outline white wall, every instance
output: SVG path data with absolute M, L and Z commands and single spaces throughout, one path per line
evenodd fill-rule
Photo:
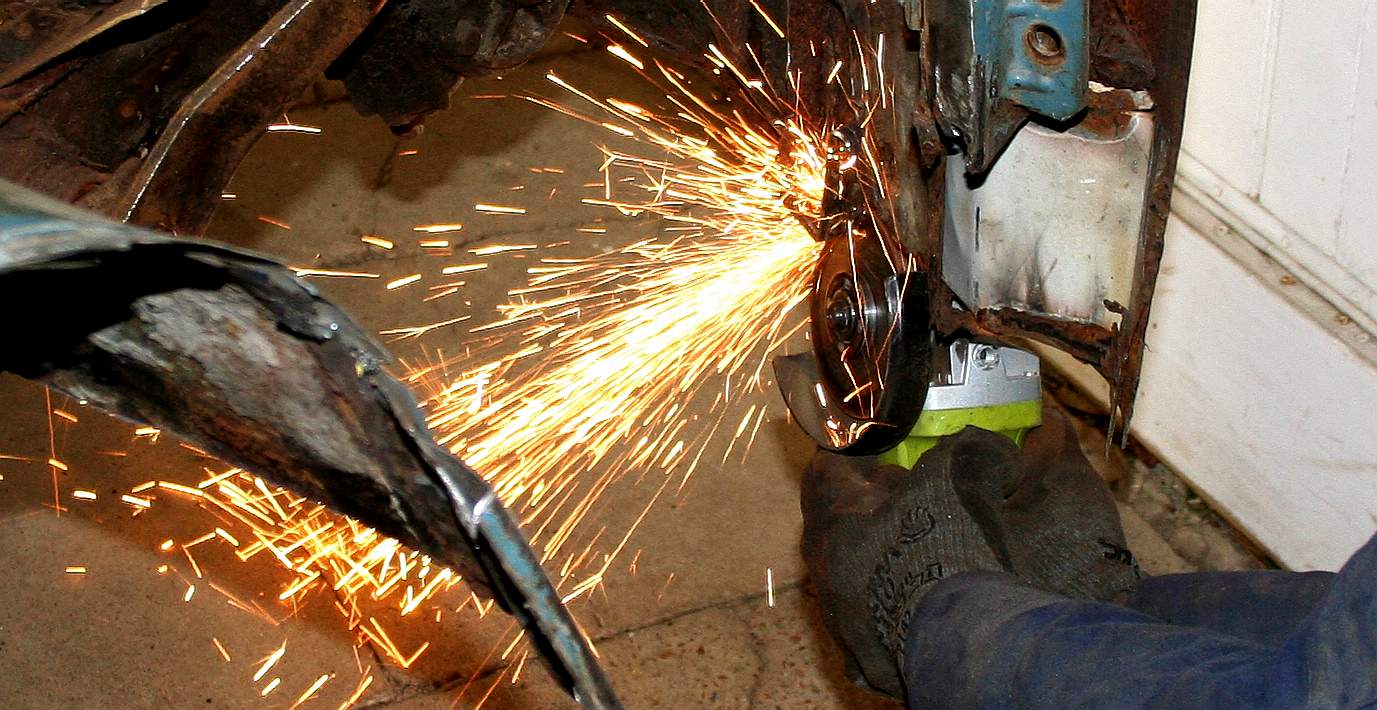
M 1134 434 L 1186 476 L 1204 495 L 1287 566 L 1302 569 L 1337 568 L 1377 527 L 1377 312 L 1377 0 L 1201 0 L 1185 141 L 1165 258 L 1153 312 Z

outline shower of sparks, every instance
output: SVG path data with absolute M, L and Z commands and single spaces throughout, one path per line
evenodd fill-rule
M 672 88 L 673 110 L 653 110 L 618 99 L 599 99 L 552 74 L 550 83 L 605 116 L 590 119 L 558 100 L 522 97 L 600 125 L 615 124 L 648 148 L 643 154 L 606 148 L 591 208 L 657 217 L 661 231 L 610 253 L 585 259 L 540 255 L 495 321 L 468 330 L 507 349 L 487 351 L 483 345 L 411 370 L 406 378 L 419 391 L 437 439 L 481 472 L 518 517 L 568 603 L 598 588 L 650 508 L 672 484 L 681 485 L 704 464 L 720 465 L 738 444 L 749 445 L 766 417 L 763 405 L 732 414 L 732 405 L 765 388 L 767 357 L 805 323 L 801 310 L 819 247 L 796 216 L 819 213 L 826 164 L 820 130 L 797 119 L 749 120 L 738 111 L 724 112 L 689 91 L 679 76 L 651 62 Z M 393 620 L 442 614 L 433 599 L 451 591 L 483 616 L 493 605 L 466 592 L 458 575 L 371 529 L 235 468 L 188 487 L 157 486 L 235 520 L 177 545 L 200 578 L 202 574 L 192 550 L 217 539 L 242 560 L 270 558 L 293 575 L 276 594 L 279 601 L 297 606 L 319 591 L 333 595 L 335 607 L 358 638 L 400 667 L 412 666 L 431 644 L 402 647 L 370 608 L 390 608 Z M 653 480 L 623 529 L 589 534 L 604 493 L 620 481 L 647 474 Z M 489 244 L 465 251 L 480 257 L 538 252 L 538 244 Z M 388 330 L 383 334 L 406 339 L 465 322 L 463 316 L 431 324 Z M 213 586 L 231 604 L 259 618 L 280 622 L 255 602 L 232 597 Z M 446 275 L 483 271 L 487 261 L 441 267 Z M 479 203 L 478 211 L 518 216 L 524 208 Z M 255 680 L 262 680 L 286 650 L 281 648 L 263 663 Z M 422 279 L 416 273 L 385 283 L 394 290 Z M 416 226 L 417 232 L 452 232 L 458 224 Z M 713 442 L 724 443 L 725 452 L 706 458 Z M 138 506 L 148 501 L 128 494 L 121 499 Z M 152 481 L 131 493 L 154 492 Z
M 660 232 L 598 257 L 564 258 L 528 242 L 464 248 L 473 257 L 528 258 L 527 278 L 492 322 L 467 328 L 471 339 L 407 370 L 406 379 L 418 391 L 436 439 L 486 476 L 528 535 L 567 603 L 598 589 L 650 509 L 672 485 L 682 486 L 701 467 L 721 465 L 738 448 L 749 448 L 766 417 L 766 406 L 744 402 L 766 388 L 768 357 L 806 324 L 802 309 L 820 247 L 797 218 L 820 215 L 830 126 L 809 123 L 715 45 L 703 56 L 739 82 L 757 105 L 723 105 L 693 91 L 684 74 L 628 51 L 629 44 L 608 51 L 665 90 L 666 106 L 643 106 L 621 98 L 596 96 L 550 72 L 557 98 L 532 95 L 518 97 L 591 124 L 645 150 L 602 147 L 601 179 L 586 185 L 596 193 L 581 200 L 588 208 L 654 218 Z M 387 625 L 403 618 L 440 621 L 445 612 L 470 609 L 485 617 L 495 602 L 478 598 L 455 573 L 374 530 L 236 468 L 208 474 L 194 486 L 151 480 L 118 497 L 139 515 L 167 492 L 211 511 L 218 521 L 196 535 L 164 540 L 158 549 L 190 564 L 189 574 L 164 563 L 157 571 L 181 578 L 188 603 L 197 589 L 275 627 L 315 596 L 328 598 L 358 640 L 403 669 L 417 662 L 431 642 L 388 632 Z M 197 560 L 201 545 L 225 546 L 238 560 L 267 559 L 291 575 L 273 595 L 292 612 L 279 615 L 253 598 L 241 598 L 208 579 Z M 606 528 L 604 494 L 616 486 L 649 481 L 621 528 Z M 469 321 L 467 315 L 382 332 L 397 339 L 414 338 Z M 286 642 L 259 662 L 253 679 L 266 697 L 281 681 L 267 675 L 286 653 Z M 376 273 L 293 267 L 299 276 L 381 279 Z M 529 651 L 517 648 L 522 635 L 511 634 L 502 659 L 514 659 L 511 681 L 520 676 Z M 443 275 L 469 274 L 489 268 L 488 260 L 442 266 Z M 527 207 L 477 203 L 476 212 L 520 217 Z M 346 707 L 361 699 L 374 680 L 363 664 Z M 458 232 L 459 222 L 413 226 L 423 236 Z M 333 676 L 321 675 L 298 696 L 297 705 L 312 699 Z M 423 301 L 458 292 L 463 280 L 430 287 Z M 423 280 L 419 272 L 380 284 L 391 291 Z M 394 240 L 364 234 L 361 243 L 392 251 Z M 134 432 L 139 441 L 156 442 L 158 429 L 143 426 Z M 609 21 L 642 47 L 645 41 L 610 15 Z M 601 217 L 577 232 L 606 234 Z M 532 174 L 565 174 L 565 168 L 531 167 Z M 425 239 L 422 248 L 449 249 L 448 241 Z M 774 603 L 773 569 L 767 569 L 768 602 Z M 779 26 L 752 0 L 752 5 L 782 37 Z M 211 640 L 226 663 L 231 657 L 217 638 Z M 53 474 L 66 468 L 51 449 Z M 658 593 L 662 598 L 676 577 L 671 572 Z M 843 65 L 839 60 L 826 81 L 836 81 Z M 288 224 L 260 216 L 264 223 L 291 230 Z
M 499 332 L 510 351 L 484 362 L 471 353 L 413 369 L 408 379 L 424 394 L 429 423 L 440 442 L 482 472 L 518 518 L 553 575 L 567 604 L 598 587 L 649 510 L 671 483 L 684 484 L 703 464 L 710 445 L 725 438 L 725 451 L 706 463 L 720 465 L 738 444 L 753 441 L 766 413 L 761 405 L 733 415 L 731 406 L 763 388 L 768 356 L 806 322 L 796 307 L 805 300 L 819 247 L 796 216 L 820 214 L 826 164 L 823 129 L 794 117 L 761 122 L 718 107 L 691 92 L 681 75 L 651 61 L 674 106 L 669 110 L 647 108 L 618 98 L 600 99 L 550 72 L 546 78 L 565 95 L 557 99 L 526 95 L 525 99 L 636 140 L 650 149 L 640 153 L 605 148 L 599 194 L 583 203 L 623 214 L 658 216 L 662 234 L 593 258 L 544 257 L 528 268 L 528 283 L 514 290 L 498 321 L 470 329 L 476 333 Z M 619 481 L 650 472 L 658 475 L 629 526 L 605 536 L 583 530 L 599 518 L 602 495 Z M 390 570 L 410 585 L 399 595 L 404 615 L 430 594 L 457 583 L 453 577 L 407 577 L 399 565 Z M 408 654 L 394 647 L 379 627 L 355 621 L 376 647 L 398 664 L 409 665 L 423 648 Z M 497 244 L 468 250 L 478 257 L 538 249 L 534 244 Z M 389 577 L 379 574 L 356 579 L 360 589 L 389 591 Z M 760 84 L 731 64 L 743 85 L 765 96 Z M 372 541 L 385 557 L 402 553 L 390 542 Z M 519 209 L 479 203 L 477 211 L 517 213 Z M 349 554 L 371 554 L 367 545 L 354 545 Z M 302 530 L 282 539 L 302 539 Z M 712 53 L 728 66 L 726 54 Z
M 229 547 L 237 559 L 245 562 L 258 557 L 270 559 L 293 575 L 277 595 L 278 602 L 304 603 L 309 596 L 324 589 L 342 600 L 334 604 L 350 628 L 400 667 L 408 667 L 422 654 L 428 643 L 403 652 L 376 619 L 361 610 L 364 602 L 392 607 L 399 617 L 412 616 L 438 594 L 459 585 L 460 580 L 452 571 L 361 524 L 331 512 L 322 505 L 270 484 L 235 467 L 209 475 L 193 487 L 159 481 L 155 487 L 200 502 L 219 518 L 234 521 L 233 533 L 224 526 L 216 526 L 198 537 L 180 543 L 181 550 L 201 578 L 191 550 L 214 540 Z M 275 625 L 281 622 L 254 601 L 245 601 L 211 584 L 211 589 L 223 595 L 230 605 Z M 286 642 L 262 660 L 253 680 L 261 680 L 286 654 Z M 169 538 L 158 547 L 166 553 L 179 545 Z M 196 586 L 188 584 L 183 601 L 190 601 Z
M 628 215 L 658 216 L 662 233 L 597 258 L 544 257 L 527 269 L 528 284 L 512 291 L 498 321 L 471 329 L 476 333 L 498 332 L 508 352 L 476 366 L 473 353 L 412 369 L 409 380 L 428 396 L 423 403 L 438 440 L 481 472 L 518 517 L 569 603 L 598 587 L 647 512 L 673 481 L 681 485 L 702 466 L 711 443 L 726 439 L 719 465 L 739 442 L 749 446 L 764 419 L 765 406 L 751 406 L 737 422 L 731 406 L 764 388 L 767 357 L 805 323 L 795 307 L 805 300 L 819 246 L 795 216 L 820 214 L 826 161 L 822 127 L 808 125 L 801 117 L 763 120 L 720 108 L 692 92 L 681 75 L 653 61 L 643 62 L 620 47 L 616 55 L 634 67 L 653 66 L 673 108 L 649 108 L 618 98 L 599 98 L 550 72 L 546 77 L 564 95 L 556 99 L 530 95 L 522 98 L 634 139 L 650 149 L 641 152 L 605 148 L 599 194 L 582 202 Z M 621 480 L 655 474 L 639 514 L 623 530 L 590 534 L 603 494 Z M 760 83 L 732 66 L 742 85 L 768 98 Z M 494 254 L 517 247 L 500 245 L 469 250 L 475 254 Z

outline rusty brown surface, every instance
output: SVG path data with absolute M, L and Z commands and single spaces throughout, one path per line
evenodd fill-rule
M 343 80 L 356 107 L 366 115 L 377 114 L 397 131 L 418 123 L 426 114 L 449 106 L 449 94 L 464 77 L 483 75 L 520 65 L 543 46 L 563 16 L 570 0 L 401 0 L 390 3 L 358 44 L 330 67 L 329 75 Z
M 54 62 L 75 48 L 126 21 L 140 16 L 163 4 L 167 0 L 79 0 L 60 4 L 44 3 L 17 3 L 0 10 L 0 86 L 6 86 Z
M 1164 247 L 1164 239 L 1182 134 L 1195 26 L 1196 0 L 1173 0 L 1169 2 L 1142 0 L 1120 0 L 1128 25 L 1138 32 L 1149 52 L 1154 71 L 1147 88 L 1153 95 L 1158 128 L 1151 182 L 1141 233 L 1140 249 L 1135 266 L 1134 290 L 1121 321 L 1121 330 L 1100 365 L 1100 370 L 1111 384 L 1111 411 L 1125 437 L 1133 414 L 1135 397 L 1140 375 L 1153 294 Z
M 361 109 L 396 122 L 409 122 L 447 105 L 449 91 L 463 77 L 517 65 L 539 49 L 562 15 L 568 0 L 247 0 L 236 2 L 103 2 L 46 0 L 0 7 L 0 75 L 13 81 L 0 87 L 0 175 L 66 201 L 88 206 L 109 216 L 182 234 L 201 233 L 224 185 L 257 136 L 333 64 L 344 77 Z
M 269 19 L 261 28 L 221 60 L 208 77 L 188 93 L 128 180 L 118 175 L 92 192 L 85 202 L 122 220 L 175 233 L 201 234 L 223 186 L 273 115 L 278 115 L 319 77 L 331 60 L 345 50 L 372 19 L 376 4 L 370 0 L 292 0 Z
M 10 158 L 0 165 L 0 174 L 68 202 L 79 202 L 117 175 L 136 164 L 187 95 L 203 82 L 230 52 L 243 43 L 284 4 L 282 0 L 251 0 L 240 3 L 211 4 L 171 3 L 112 28 L 68 54 L 61 63 L 6 88 L 6 95 L 16 97 L 19 110 L 0 121 L 0 152 Z

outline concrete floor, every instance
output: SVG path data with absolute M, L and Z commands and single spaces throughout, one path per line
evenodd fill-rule
M 336 707 L 368 672 L 375 679 L 359 702 L 364 707 L 492 707 L 571 707 L 534 663 L 514 686 L 494 672 L 505 665 L 490 653 L 509 623 L 496 613 L 481 621 L 467 614 L 394 626 L 398 645 L 409 650 L 428 638 L 433 645 L 411 670 L 396 669 L 356 644 L 327 598 L 318 598 L 276 625 L 227 604 L 224 592 L 261 603 L 279 617 L 293 613 L 275 600 L 287 576 L 265 559 L 236 564 L 226 548 L 198 554 L 205 578 L 197 578 L 186 559 L 157 549 L 161 540 L 194 538 L 217 523 L 173 496 L 138 515 L 118 497 L 145 479 L 193 482 L 221 466 L 163 436 L 155 442 L 132 435 L 132 427 L 56 395 L 52 404 L 80 420 L 53 419 L 52 449 L 69 469 L 56 474 L 63 515 L 55 516 L 44 391 L 15 378 L 0 378 L 0 396 L 8 405 L 0 418 L 0 482 L 0 564 L 13 571 L 0 580 L 1 695 L 17 707 L 288 707 L 321 674 L 333 674 L 307 706 Z M 421 304 L 430 285 L 444 283 L 438 269 L 463 257 L 440 257 L 417 246 L 415 225 L 462 221 L 454 246 L 522 241 L 585 256 L 654 231 L 655 224 L 579 204 L 601 160 L 596 147 L 618 137 L 522 101 L 481 96 L 547 90 L 542 77 L 549 68 L 598 92 L 648 100 L 649 89 L 607 54 L 560 46 L 505 79 L 468 83 L 418 137 L 394 138 L 374 119 L 363 119 L 325 88 L 313 103 L 291 111 L 292 122 L 321 127 L 321 134 L 274 133 L 264 136 L 233 180 L 210 233 L 217 238 L 260 249 L 295 265 L 378 273 L 381 279 L 319 279 L 316 283 L 374 330 L 471 315 L 480 323 L 531 262 L 518 254 L 471 278 L 461 293 Z M 855 689 L 842 678 L 840 657 L 821 630 L 816 604 L 806 589 L 799 552 L 798 476 L 811 445 L 787 422 L 769 421 L 749 454 L 703 470 L 677 497 L 662 502 L 640 528 L 636 569 L 612 577 L 604 590 L 576 607 L 627 707 L 890 707 L 889 703 Z M 1151 573 L 1190 569 L 1149 520 L 1125 507 L 1129 537 Z M 467 333 L 458 327 L 394 345 L 400 358 L 415 359 L 460 348 Z M 522 205 L 527 215 L 486 215 L 473 211 L 476 202 Z M 258 663 L 285 642 L 287 651 L 270 672 L 255 682 Z M 385 292 L 380 282 L 413 272 L 424 276 L 417 284 Z M 386 252 L 358 241 L 365 233 L 393 239 L 398 248 Z M 621 514 L 635 513 L 646 493 L 634 490 Z M 575 229 L 595 223 L 607 226 L 607 234 L 589 235 Z M 76 487 L 94 490 L 96 501 L 73 499 Z M 536 166 L 560 167 L 564 174 L 529 172 Z M 66 565 L 85 565 L 85 575 L 64 574 Z M 1122 461 L 1100 460 L 1102 466 L 1135 469 Z M 269 695 L 260 695 L 273 677 L 282 679 Z M 199 590 L 184 603 L 189 583 Z

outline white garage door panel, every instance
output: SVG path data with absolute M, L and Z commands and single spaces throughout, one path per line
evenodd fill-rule
M 1238 2 L 1201 2 L 1198 8 L 1193 71 L 1188 99 L 1184 141 L 1194 155 L 1237 189 L 1255 198 L 1260 193 L 1267 99 L 1270 89 L 1270 54 L 1271 26 L 1280 7 L 1280 0 L 1242 0 Z M 1220 96 L 1232 97 L 1227 101 L 1219 101 Z
M 1211 209 L 1257 246 L 1292 269 L 1295 276 L 1377 335 L 1377 0 L 1210 0 L 1201 2 L 1179 181 L 1213 203 Z
M 1341 215 L 1343 175 L 1354 130 L 1354 94 L 1359 79 L 1357 61 L 1363 28 L 1365 0 L 1283 0 L 1273 69 L 1274 73 L 1261 194 L 1262 205 L 1289 224 L 1323 253 L 1332 257 L 1337 253 L 1338 222 Z
M 1148 335 L 1148 348 L 1133 429 L 1136 436 L 1172 464 L 1287 566 L 1299 569 L 1335 569 L 1377 529 L 1377 447 L 1373 403 L 1377 401 L 1377 371 L 1204 237 L 1173 218 Z
M 1356 278 L 1369 285 L 1377 285 L 1377 2 L 1370 2 L 1367 7 L 1360 53 L 1358 75 L 1367 79 L 1360 82 L 1356 94 L 1353 134 L 1343 189 L 1343 207 L 1338 246 L 1338 261 Z M 1369 312 L 1377 314 L 1377 298 L 1369 299 Z

